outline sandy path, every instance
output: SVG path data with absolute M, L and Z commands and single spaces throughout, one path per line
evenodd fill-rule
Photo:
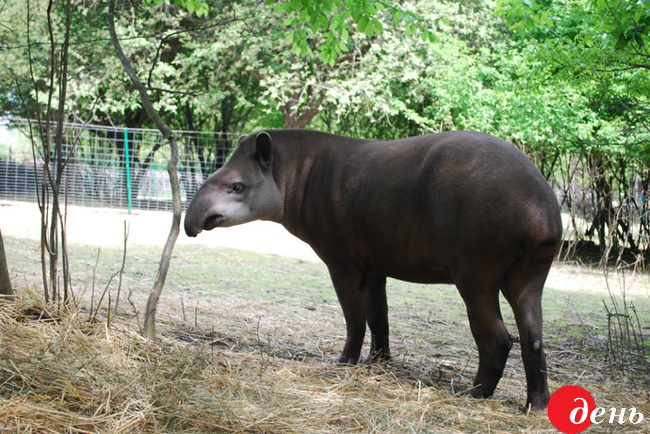
M 171 212 L 135 210 L 131 216 L 125 210 L 105 208 L 91 208 L 71 206 L 68 209 L 68 243 L 73 244 L 85 244 L 111 247 L 121 249 L 123 241 L 124 220 L 130 223 L 129 245 L 151 245 L 164 246 L 171 223 Z M 226 247 L 265 253 L 270 253 L 317 262 L 320 261 L 310 246 L 293 236 L 277 223 L 259 221 L 231 228 L 219 228 L 210 232 L 206 232 L 195 238 L 188 238 L 182 229 L 178 239 L 178 244 L 195 244 L 213 247 Z M 17 202 L 0 201 L 0 228 L 3 234 L 17 238 L 40 239 L 40 214 L 36 204 Z

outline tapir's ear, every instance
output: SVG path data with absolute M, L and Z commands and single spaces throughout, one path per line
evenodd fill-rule
M 272 164 L 273 157 L 272 148 L 272 140 L 269 134 L 264 131 L 262 131 L 257 134 L 256 139 L 256 156 L 260 164 L 264 168 L 269 168 Z

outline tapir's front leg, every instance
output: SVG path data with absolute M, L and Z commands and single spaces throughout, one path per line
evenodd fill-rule
M 347 335 L 345 345 L 341 354 L 336 361 L 337 363 L 356 364 L 359 360 L 366 329 L 366 307 L 367 297 L 364 279 L 364 275 L 360 271 L 353 268 L 336 267 L 328 266 L 330 274 L 335 290 L 343 311 L 346 323 Z
M 386 277 L 378 274 L 368 274 L 366 293 L 367 293 L 366 318 L 371 334 L 371 348 L 365 362 L 370 363 L 379 360 L 389 360 L 391 356 L 389 348 L 389 332 L 388 313 L 386 291 Z

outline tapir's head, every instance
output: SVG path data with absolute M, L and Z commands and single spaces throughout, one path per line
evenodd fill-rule
M 201 231 L 214 229 L 219 226 L 228 227 L 260 219 L 267 220 L 281 221 L 283 214 L 283 200 L 281 190 L 274 178 L 274 155 L 271 137 L 266 131 L 240 139 L 238 147 L 227 164 L 209 176 L 193 197 L 186 214 L 184 226 L 186 234 L 191 237 L 197 236 Z

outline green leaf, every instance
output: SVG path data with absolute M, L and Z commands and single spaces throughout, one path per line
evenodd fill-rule
M 329 59 L 329 56 L 327 51 L 324 50 L 320 53 L 319 57 L 322 62 L 327 63 L 328 63 Z
M 394 26 L 398 26 L 400 23 L 403 17 L 403 14 L 397 11 L 393 14 L 393 22 Z
M 361 18 L 357 23 L 357 24 L 359 31 L 366 33 L 365 32 L 368 26 L 369 21 L 367 16 L 363 15 Z
M 325 15 L 321 15 L 319 18 L 319 21 L 321 28 L 327 28 L 328 23 L 327 18 Z
M 378 34 L 383 32 L 383 26 L 381 22 L 378 20 L 377 19 L 373 20 L 374 23 L 373 28 L 375 33 Z
M 415 25 L 411 22 L 409 22 L 406 26 L 405 31 L 406 35 L 413 35 L 416 31 Z

